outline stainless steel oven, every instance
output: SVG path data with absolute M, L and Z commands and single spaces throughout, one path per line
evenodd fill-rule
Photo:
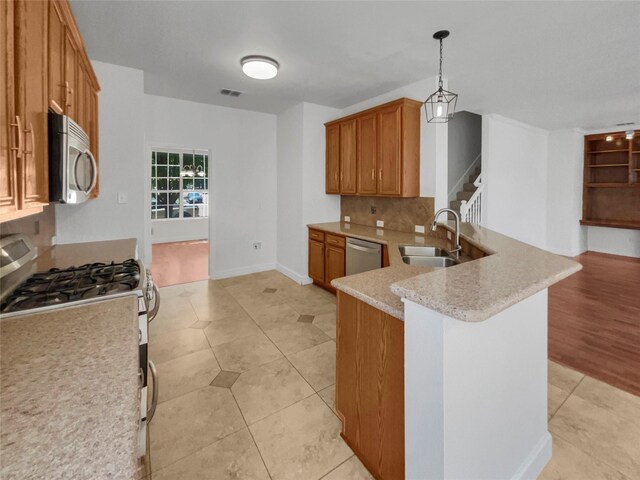
M 49 111 L 49 183 L 50 201 L 55 202 L 74 204 L 81 203 L 87 200 L 91 192 L 96 187 L 98 172 L 97 162 L 90 150 L 89 137 L 76 122 L 66 116 L 57 114 Z

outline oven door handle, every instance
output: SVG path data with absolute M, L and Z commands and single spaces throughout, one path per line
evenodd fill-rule
M 149 323 L 154 320 L 154 319 L 157 315 L 160 307 L 160 295 L 158 287 L 154 284 L 153 286 L 154 296 L 153 294 L 154 302 L 153 307 L 151 311 L 148 312 L 148 323 Z
M 158 377 L 156 367 L 154 363 L 150 359 L 148 362 L 149 369 L 151 373 L 153 384 L 153 389 L 152 400 L 151 405 L 147 412 L 146 417 L 148 423 L 152 420 L 155 413 L 158 401 L 158 394 L 159 390 Z

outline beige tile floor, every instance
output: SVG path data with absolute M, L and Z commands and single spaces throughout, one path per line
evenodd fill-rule
M 156 480 L 192 479 L 353 480 L 372 478 L 339 435 L 340 423 L 335 413 L 335 297 L 316 286 L 299 286 L 278 272 L 270 271 L 219 281 L 206 281 L 161 288 L 162 304 L 160 313 L 150 326 L 150 358 L 156 362 L 160 380 L 160 402 L 150 428 L 152 477 Z M 554 455 L 540 479 L 640 479 L 640 398 L 554 363 L 549 362 L 549 429 L 554 439 Z

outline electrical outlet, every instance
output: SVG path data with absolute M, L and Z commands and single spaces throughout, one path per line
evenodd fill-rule
M 420 233 L 424 234 L 425 232 L 425 227 L 422 225 L 415 225 L 415 233 Z
M 128 196 L 126 192 L 118 192 L 117 197 L 117 203 L 120 204 L 127 204 L 128 202 Z
M 382 229 L 376 229 L 376 235 L 379 236 L 384 236 L 384 230 Z
M 261 250 L 262 244 L 261 242 L 254 242 L 253 245 L 253 249 L 256 250 Z
M 350 216 L 344 216 L 344 222 L 348 222 L 346 223 L 350 222 Z
M 56 237 L 55 235 L 51 237 L 51 246 L 55 246 L 57 243 L 57 235 Z
M 425 242 L 425 237 L 421 236 L 414 236 L 414 239 L 415 243 L 422 244 L 426 243 Z
M 451 232 L 447 230 L 447 237 L 450 241 L 452 238 L 452 234 Z
M 377 207 L 373 206 L 371 206 L 370 209 L 371 214 L 375 214 L 377 211 Z
M 380 220 L 377 220 L 376 223 L 376 227 L 384 228 L 384 221 Z

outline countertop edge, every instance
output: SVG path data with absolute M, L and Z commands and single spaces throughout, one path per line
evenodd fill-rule
M 342 285 L 337 286 L 336 282 L 339 282 L 339 279 L 334 279 L 331 283 L 336 289 L 368 304 L 383 312 L 392 316 L 400 320 L 404 320 L 404 312 L 396 310 L 389 305 L 359 291 L 348 286 Z

